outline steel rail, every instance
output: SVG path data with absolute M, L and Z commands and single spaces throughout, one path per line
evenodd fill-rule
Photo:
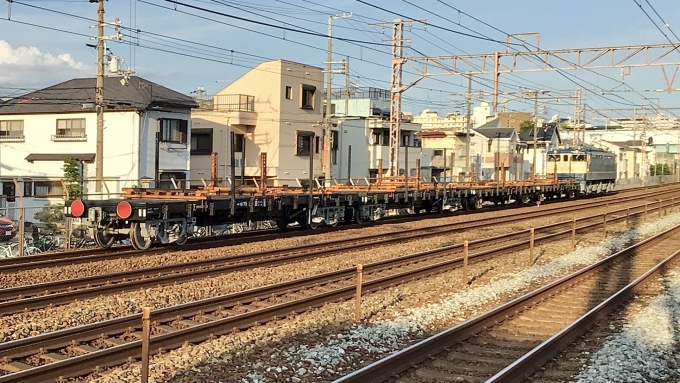
M 450 224 L 435 228 L 411 229 L 396 233 L 382 235 L 383 239 L 369 238 L 369 241 L 361 243 L 362 238 L 331 241 L 304 246 L 202 260 L 143 269 L 21 286 L 0 290 L 0 316 L 57 305 L 66 304 L 78 299 L 84 299 L 142 288 L 168 285 L 257 267 L 267 267 L 385 245 L 402 242 L 409 239 L 419 239 L 487 225 L 486 220 L 479 222 Z M 526 237 L 528 230 L 470 242 L 470 249 L 492 246 L 518 238 Z M 503 217 L 499 220 L 494 218 L 494 224 L 523 220 L 546 212 L 529 212 L 511 217 Z M 555 209 L 552 214 L 588 208 L 580 206 Z M 542 231 L 568 224 L 568 222 L 562 222 L 537 228 Z M 579 223 L 596 219 L 602 215 L 595 215 L 577 219 Z M 633 207 L 633 215 L 642 214 L 640 206 Z M 608 212 L 610 214 L 625 212 L 624 208 Z M 462 248 L 460 244 L 445 248 Z M 667 201 L 664 207 L 671 206 Z M 660 208 L 658 204 L 652 210 Z
M 190 239 L 188 244 L 181 247 L 173 245 L 163 245 L 142 251 L 138 250 L 133 250 L 128 246 L 116 246 L 110 249 L 87 249 L 28 256 L 26 257 L 0 259 L 0 272 L 26 270 L 41 266 L 41 262 L 63 260 L 62 264 L 73 264 L 93 261 L 101 259 L 126 258 L 143 255 L 150 255 L 179 250 L 193 250 L 246 243 L 245 240 L 257 242 L 283 238 L 288 238 L 313 234 L 320 234 L 359 227 L 355 225 L 341 225 L 337 227 L 323 227 L 313 231 L 292 228 L 282 232 L 278 230 L 264 230 L 260 232 L 250 232 L 219 236 Z M 658 194 L 657 189 L 669 189 L 674 190 L 679 184 L 673 183 L 663 185 L 626 189 L 615 193 L 600 196 L 580 197 L 581 201 L 593 198 L 606 202 L 608 198 L 627 198 L 616 196 L 623 194 L 644 192 L 637 197 L 646 197 Z M 421 220 L 437 219 L 442 216 L 437 214 L 402 217 L 386 217 L 378 221 L 362 223 L 361 227 L 368 227 L 376 225 L 391 224 Z M 502 208 L 492 207 L 466 213 L 467 216 L 492 211 L 511 210 L 526 207 L 526 205 L 509 205 Z M 546 203 L 569 202 L 569 200 L 544 201 Z M 9 265 L 17 265 L 13 270 Z M 584 204 L 590 203 L 587 200 Z M 23 268 L 19 265 L 25 265 Z
M 651 280 L 656 278 L 664 268 L 668 268 L 670 264 L 680 259 L 680 249 L 636 279 L 550 338 L 546 340 L 519 359 L 486 381 L 486 383 L 518 383 L 528 376 L 537 371 L 540 367 L 583 335 L 598 322 L 604 319 L 621 305 L 630 299 L 637 293 Z
M 559 293 L 563 289 L 590 274 L 604 269 L 625 256 L 633 255 L 643 249 L 660 244 L 669 238 L 673 238 L 680 233 L 680 226 L 676 226 L 631 246 L 580 270 L 512 300 L 486 312 L 397 352 L 334 381 L 333 383 L 379 383 L 384 382 L 442 352 L 448 350 L 454 345 L 460 343 L 473 336 L 504 321 L 534 304 Z M 526 360 L 521 359 L 498 374 L 492 382 L 518 382 L 523 378 L 521 370 L 534 362 L 540 362 L 543 358 L 540 350 L 528 354 Z M 573 339 L 575 333 L 586 331 L 579 327 L 576 332 L 571 328 L 563 333 L 559 333 L 544 343 L 549 344 L 559 343 L 558 339 Z M 587 323 L 602 313 L 594 313 L 606 306 L 611 306 L 611 302 L 597 306 L 584 316 Z M 649 278 L 649 271 L 640 278 L 645 279 Z M 675 252 L 668 260 L 677 256 L 680 252 Z M 538 368 L 541 364 L 534 364 L 531 368 Z M 558 352 L 552 349 L 551 353 Z
M 184 318 L 211 317 L 207 323 L 193 322 L 188 328 L 178 329 L 152 337 L 150 349 L 155 350 L 176 348 L 187 342 L 197 342 L 217 336 L 281 318 L 332 302 L 354 298 L 355 290 L 354 278 L 357 272 L 352 267 L 315 276 L 230 294 L 152 311 L 152 318 L 157 324 L 177 322 Z M 134 338 L 140 326 L 139 315 L 128 316 L 3 343 L 0 343 L 0 360 L 11 360 L 27 356 L 44 354 L 56 349 L 114 336 L 126 336 Z M 444 250 L 438 249 L 367 264 L 364 269 L 367 276 L 363 284 L 363 291 L 373 291 L 443 272 L 460 265 L 463 260 L 459 257 L 443 260 L 439 259 L 456 251 L 460 247 L 451 246 Z M 61 376 L 70 377 L 89 373 L 96 366 L 103 367 L 121 364 L 131 358 L 139 357 L 140 341 L 124 342 L 118 339 L 114 346 L 24 370 L 0 377 L 0 383 L 31 381 L 36 383 L 53 381 Z M 470 260 L 480 260 L 509 251 L 515 251 L 520 246 L 528 246 L 528 240 L 519 244 L 515 243 L 471 255 Z M 560 236 L 570 235 L 570 229 L 538 237 L 540 241 L 554 240 Z M 219 312 L 228 312 L 226 319 L 207 314 Z M 597 222 L 580 227 L 586 229 L 601 225 Z M 286 294 L 292 300 L 280 302 Z M 239 312 L 239 306 L 251 311 Z M 613 219 L 626 219 L 624 215 Z

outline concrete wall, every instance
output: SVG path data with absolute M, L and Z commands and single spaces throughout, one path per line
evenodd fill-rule
M 267 175 L 291 181 L 284 183 L 292 184 L 296 178 L 308 179 L 309 156 L 295 155 L 296 131 L 314 132 L 316 136 L 322 136 L 322 114 L 323 74 L 321 68 L 282 60 L 274 60 L 260 64 L 220 91 L 217 95 L 241 94 L 254 96 L 254 108 L 257 115 L 257 121 L 255 127 L 235 127 L 237 132 L 245 134 L 248 141 L 246 151 L 247 170 L 251 175 L 256 168 L 259 175 L 259 152 L 267 152 Z M 301 108 L 302 84 L 316 87 L 313 110 Z M 316 177 L 322 176 L 322 151 L 320 147 L 319 154 L 313 154 L 315 163 L 314 172 Z M 228 126 L 230 121 L 219 121 L 215 116 L 208 117 L 203 113 L 195 113 L 194 118 Z M 204 173 L 210 174 L 203 161 L 192 166 L 192 174 Z M 292 91 L 292 99 L 285 99 L 286 86 L 290 86 Z M 219 134 L 215 133 L 212 140 L 218 139 Z M 228 157 L 227 151 L 219 157 Z

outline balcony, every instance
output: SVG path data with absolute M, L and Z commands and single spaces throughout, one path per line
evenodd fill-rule
M 25 142 L 25 136 L 23 135 L 11 135 L 4 136 L 6 135 L 0 135 L 0 142 Z
M 213 99 L 212 110 L 228 114 L 229 122 L 230 125 L 241 126 L 255 126 L 257 122 L 257 114 L 254 107 L 255 101 L 253 96 L 241 94 L 231 94 L 229 95 L 215 95 Z
M 53 135 L 51 136 L 51 140 L 55 142 L 83 142 L 87 141 L 87 135 L 83 133 L 84 134 L 59 134 Z

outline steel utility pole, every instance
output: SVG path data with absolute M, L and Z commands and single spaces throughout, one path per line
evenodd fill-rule
M 538 91 L 539 90 L 528 93 L 534 93 L 534 116 L 533 139 L 533 154 L 532 173 L 531 177 L 533 182 L 535 180 L 535 176 L 537 164 L 537 149 L 538 151 L 537 142 L 538 120 L 538 95 L 548 93 L 542 90 Z
M 470 177 L 470 162 L 472 157 L 470 155 L 470 141 L 471 109 L 472 99 L 471 101 L 472 93 L 472 75 L 468 73 L 468 79 L 467 102 L 466 127 L 466 155 L 465 174 Z
M 344 62 L 345 80 L 345 88 L 346 86 L 345 93 L 344 118 L 348 118 L 348 106 L 350 95 L 350 78 L 349 63 L 350 57 L 346 55 L 345 64 Z
M 389 176 L 398 176 L 399 172 L 399 157 L 400 135 L 401 113 L 401 94 L 422 79 L 422 77 L 405 86 L 402 85 L 402 67 L 405 61 L 403 54 L 403 45 L 405 41 L 411 41 L 403 38 L 404 24 L 408 22 L 410 26 L 415 22 L 426 24 L 426 20 L 412 20 L 404 21 L 400 19 L 393 20 L 395 21 L 370 24 L 384 27 L 387 25 L 392 25 L 392 39 L 382 41 L 392 43 L 391 78 L 390 117 L 390 153 Z
M 538 92 L 534 92 L 534 116 L 533 139 L 533 151 L 532 182 L 535 182 L 535 176 L 537 164 L 537 144 L 538 110 Z
M 580 127 L 581 105 L 581 88 L 577 88 L 576 91 L 575 107 L 574 112 L 574 125 L 572 130 L 573 134 L 573 140 L 572 144 L 576 147 L 581 147 L 580 136 Z
M 97 45 L 97 73 L 95 94 L 96 116 L 97 120 L 96 139 L 96 175 L 95 192 L 102 192 L 103 170 L 103 145 L 104 123 L 104 57 L 105 53 L 104 38 L 104 0 L 98 0 L 98 21 L 97 28 L 98 32 Z
M 325 129 L 324 136 L 324 183 L 325 187 L 329 187 L 331 184 L 331 144 L 332 134 L 331 111 L 331 101 L 332 75 L 334 72 L 331 65 L 335 64 L 332 60 L 332 22 L 334 19 L 347 18 L 352 18 L 352 14 L 347 15 L 343 13 L 343 15 L 329 16 L 328 23 L 327 63 L 326 94 L 326 109 L 324 125 Z

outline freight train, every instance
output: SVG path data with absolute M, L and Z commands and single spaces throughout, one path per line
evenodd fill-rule
M 282 230 L 295 223 L 311 231 L 321 225 L 336 226 L 339 222 L 359 224 L 380 219 L 388 210 L 409 209 L 419 213 L 465 211 L 481 209 L 484 202 L 527 204 L 539 202 L 545 199 L 574 198 L 580 195 L 609 191 L 617 170 L 611 168 L 613 154 L 596 150 L 582 151 L 567 150 L 550 153 L 547 159 L 555 165 L 553 175 L 522 181 L 477 182 L 473 179 L 468 182 L 445 183 L 421 180 L 419 162 L 416 163 L 416 177 L 383 177 L 380 170 L 378 178 L 361 185 L 356 184 L 324 186 L 319 180 L 310 179 L 306 186 L 298 182 L 299 187 L 273 187 L 268 185 L 266 168 L 260 170 L 260 182 L 254 182 L 255 186 L 217 187 L 216 157 L 213 155 L 213 169 L 210 183 L 198 189 L 180 189 L 124 188 L 120 198 L 104 200 L 88 199 L 66 201 L 64 215 L 80 220 L 100 248 L 109 248 L 118 240 L 129 240 L 135 249 L 144 250 L 157 243 L 182 245 L 193 235 L 196 228 L 256 221 L 273 221 Z

